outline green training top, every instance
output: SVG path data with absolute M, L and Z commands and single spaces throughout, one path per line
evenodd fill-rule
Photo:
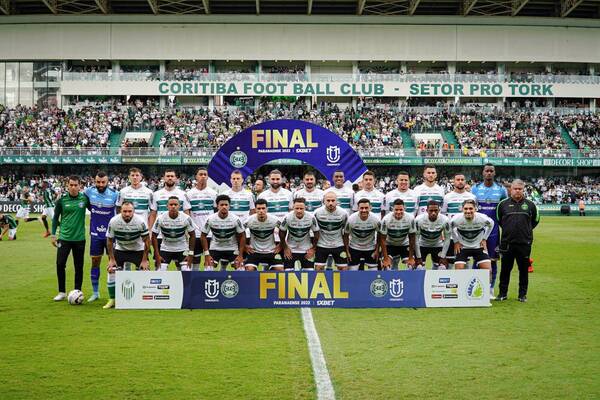
M 17 228 L 17 223 L 15 219 L 11 215 L 7 214 L 5 214 L 0 222 L 0 224 L 8 224 L 9 228 L 9 229 L 13 229 Z
M 43 194 L 44 206 L 47 207 L 55 207 L 54 194 L 53 190 L 49 188 L 48 188 L 44 190 Z
M 52 234 L 55 235 L 58 227 L 60 226 L 59 240 L 68 241 L 85 241 L 85 225 L 86 209 L 89 205 L 89 199 L 83 193 L 79 193 L 76 197 L 72 197 L 68 192 L 56 202 L 55 209 L 55 213 L 52 225 Z

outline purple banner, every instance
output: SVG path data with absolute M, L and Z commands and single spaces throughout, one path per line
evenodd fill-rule
M 327 179 L 332 180 L 333 174 L 336 170 L 344 171 L 346 180 L 354 183 L 367 169 L 360 156 L 349 144 L 336 134 L 322 127 L 308 122 L 297 120 L 274 120 L 255 125 L 244 130 L 226 142 L 214 156 L 208 166 L 209 176 L 218 184 L 224 183 L 229 184 L 231 172 L 237 169 L 241 171 L 244 177 L 251 174 L 261 166 L 271 161 L 281 159 L 295 159 L 311 165 L 322 173 Z

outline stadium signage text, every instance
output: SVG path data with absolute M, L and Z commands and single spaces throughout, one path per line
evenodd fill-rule
M 279 308 L 307 307 L 376 308 L 425 307 L 490 307 L 488 291 L 483 289 L 489 287 L 489 274 L 486 270 L 423 271 L 390 271 L 262 272 L 208 272 L 192 271 L 188 272 L 168 271 L 118 271 L 116 277 L 116 307 L 120 309 L 139 309 L 182 308 L 186 309 L 209 308 Z

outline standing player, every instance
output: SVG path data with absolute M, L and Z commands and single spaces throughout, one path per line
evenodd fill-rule
M 16 240 L 16 236 L 18 223 L 12 216 L 8 214 L 4 214 L 0 213 L 0 241 L 2 238 L 8 231 L 8 240 Z
M 304 198 L 306 211 L 311 212 L 322 206 L 323 202 L 323 198 L 324 192 L 316 187 L 316 182 L 315 173 L 309 171 L 304 174 L 303 183 L 304 181 L 304 188 L 297 190 L 292 197 L 297 198 Z
M 191 207 L 191 216 L 195 224 L 196 230 L 195 234 L 196 240 L 192 270 L 200 270 L 200 260 L 203 253 L 201 239 L 201 230 L 209 216 L 215 212 L 217 192 L 211 188 L 207 187 L 208 177 L 208 172 L 206 168 L 200 167 L 196 173 L 196 186 L 187 191 L 186 195 Z
M 56 202 L 55 213 L 53 220 L 51 242 L 53 246 L 57 248 L 57 252 L 56 267 L 59 293 L 54 297 L 54 301 L 60 301 L 66 299 L 66 263 L 70 252 L 73 252 L 73 257 L 75 273 L 75 280 L 74 289 L 81 290 L 83 279 L 84 256 L 85 250 L 85 224 L 86 210 L 90 205 L 88 197 L 80 192 L 80 178 L 77 176 L 70 176 L 68 180 L 68 191 Z M 60 232 L 57 240 L 56 233 L 60 225 Z
M 135 213 L 134 203 L 127 201 L 122 201 L 120 209 L 120 213 L 112 218 L 108 224 L 107 241 L 107 246 L 109 258 L 109 263 L 107 267 L 107 285 L 109 296 L 109 302 L 102 308 L 106 309 L 113 308 L 115 304 L 115 275 L 116 271 L 126 269 L 126 264 L 131 264 L 135 265 L 137 269 L 148 270 L 148 254 L 150 247 L 149 232 L 146 221 Z
M 168 211 L 160 215 L 156 220 L 152 229 L 152 243 L 155 256 L 155 270 L 166 271 L 172 260 L 175 264 L 177 269 L 183 271 L 189 271 L 192 264 L 195 244 L 195 226 L 190 216 L 179 211 L 180 205 L 180 200 L 176 195 L 169 198 L 167 203 Z M 158 234 L 162 235 L 162 240 L 159 246 L 158 238 Z
M 319 228 L 319 235 L 315 251 L 315 270 L 323 270 L 326 264 L 328 257 L 332 256 L 336 265 L 339 270 L 346 270 L 348 266 L 348 262 L 346 248 L 347 246 L 346 237 L 342 234 L 348 218 L 347 212 L 337 206 L 337 198 L 335 193 L 330 191 L 324 195 L 324 204 L 313 213 Z
M 42 186 L 43 194 L 42 192 L 44 206 L 43 211 L 41 216 L 41 220 L 43 224 L 45 229 L 44 238 L 50 236 L 50 230 L 48 220 L 53 220 L 54 213 L 55 201 L 57 200 L 57 196 L 47 181 L 43 181 Z
M 151 209 L 149 217 L 149 226 L 154 226 L 154 223 L 158 216 L 167 213 L 169 199 L 174 196 L 179 198 L 180 208 L 184 213 L 189 215 L 191 207 L 184 191 L 177 186 L 178 177 L 174 169 L 170 169 L 165 170 L 163 178 L 164 182 L 164 187 L 154 192 L 152 196 Z M 161 239 L 160 235 L 158 239 Z
M 269 215 L 276 217 L 280 221 L 284 218 L 293 206 L 293 197 L 291 192 L 281 186 L 282 180 L 282 173 L 278 170 L 274 170 L 270 172 L 269 177 L 270 189 L 262 192 L 258 195 L 258 199 L 263 199 L 267 202 Z
M 259 198 L 255 203 L 256 213 L 250 216 L 245 224 L 245 228 L 249 230 L 251 244 L 246 246 L 245 251 L 247 258 L 245 262 L 246 270 L 252 271 L 256 271 L 261 263 L 265 266 L 265 270 L 271 269 L 279 271 L 284 271 L 283 261 L 280 254 L 280 245 L 276 244 L 275 237 L 275 232 L 281 223 L 278 218 L 268 213 L 267 200 Z
M 362 190 L 358 191 L 354 196 L 355 199 L 368 199 L 370 203 L 372 212 L 379 216 L 383 216 L 384 213 L 382 209 L 385 195 L 375 188 L 375 175 L 372 171 L 368 171 L 363 174 L 362 183 Z M 358 211 L 358 203 L 355 202 L 353 206 L 353 211 Z
M 458 215 L 452 219 L 451 224 L 452 236 L 454 243 L 456 257 L 455 264 L 457 269 L 464 269 L 469 257 L 473 258 L 474 265 L 482 269 L 490 269 L 490 258 L 487 252 L 486 241 L 494 226 L 494 222 L 484 214 L 476 212 L 476 200 L 469 199 L 464 202 L 462 207 L 463 213 Z
M 99 298 L 99 288 L 100 266 L 101 261 L 104 254 L 107 250 L 106 241 L 106 233 L 108 229 L 108 224 L 115 214 L 118 193 L 112 189 L 108 187 L 108 177 L 104 171 L 98 171 L 95 177 L 95 186 L 86 188 L 84 192 L 88 198 L 91 206 L 90 229 L 90 253 L 92 264 L 90 273 L 93 293 L 87 302 L 93 302 Z
M 397 188 L 389 192 L 385 195 L 384 208 L 385 212 L 391 213 L 394 209 L 395 200 L 399 199 L 403 200 L 404 208 L 404 212 L 410 214 L 414 215 L 415 213 L 417 201 L 417 196 L 413 190 L 409 188 L 410 177 L 408 173 L 409 172 L 401 171 L 397 174 L 396 184 Z
M 367 270 L 377 270 L 379 257 L 379 247 L 381 242 L 381 238 L 379 233 L 381 228 L 381 217 L 371 212 L 371 205 L 368 199 L 363 198 L 357 201 L 358 211 L 352 214 L 347 220 L 344 230 L 344 242 L 346 246 L 346 251 L 348 255 L 348 265 L 350 270 L 358 270 L 362 262 Z M 383 258 L 387 259 L 387 253 L 384 248 Z
M 446 215 L 451 221 L 454 216 L 462 214 L 462 205 L 467 200 L 476 200 L 475 195 L 466 190 L 466 182 L 464 174 L 459 173 L 454 175 L 453 191 L 449 192 L 444 196 L 444 200 L 442 208 L 442 213 Z M 454 246 L 454 242 L 451 241 L 446 258 L 448 259 L 450 269 L 451 269 L 455 259 Z
M 416 187 L 415 187 L 414 191 L 417 197 L 417 215 L 426 213 L 429 201 L 435 201 L 441 206 L 443 203 L 445 193 L 444 189 L 437 184 L 437 172 L 435 167 L 431 165 L 426 165 L 423 174 L 424 182 Z
M 406 263 L 410 269 L 415 269 L 416 228 L 413 213 L 410 213 L 405 210 L 405 204 L 402 199 L 398 198 L 394 202 L 392 212 L 387 214 L 382 220 L 380 233 L 382 238 L 382 252 L 388 256 L 383 258 L 382 264 L 385 269 L 399 269 L 400 262 Z
M 243 188 L 243 176 L 240 170 L 234 170 L 231 174 L 230 180 L 231 184 L 231 188 L 222 193 L 226 195 L 230 198 L 230 203 L 229 212 L 237 216 L 241 220 L 242 224 L 246 221 L 249 216 L 255 213 L 254 197 L 251 192 Z
M 287 214 L 282 221 L 279 230 L 280 242 L 284 257 L 284 264 L 285 270 L 293 270 L 296 262 L 299 260 L 302 270 L 314 270 L 314 257 L 316 244 L 319 237 L 319 228 L 315 219 L 311 213 L 306 212 L 305 199 L 301 197 L 295 197 L 293 211 Z M 311 238 L 311 231 L 313 234 Z
M 243 270 L 243 256 L 246 243 L 245 232 L 243 225 L 239 217 L 230 212 L 230 198 L 223 194 L 216 197 L 217 212 L 209 216 L 201 230 L 201 241 L 204 252 L 205 259 L 204 261 L 205 271 L 212 271 L 217 264 L 221 270 L 225 270 L 228 264 L 233 263 L 238 270 Z M 212 233 L 212 239 L 209 244 L 207 237 L 208 233 Z
M 345 186 L 345 173 L 341 170 L 336 170 L 333 175 L 334 185 L 325 190 L 324 194 L 331 192 L 335 193 L 337 197 L 338 207 L 342 209 L 348 213 L 348 215 L 352 214 L 353 202 L 354 197 L 354 193 L 351 188 Z
M 254 200 L 256 201 L 260 195 L 264 190 L 265 186 L 265 182 L 264 179 L 258 178 L 255 182 L 253 187 L 253 191 L 255 198 Z
M 427 205 L 426 212 L 417 216 L 415 220 L 415 225 L 417 240 L 417 245 L 415 249 L 417 258 L 415 262 L 418 269 L 425 269 L 427 255 L 431 255 L 433 270 L 446 269 L 447 265 L 446 255 L 451 239 L 450 220 L 444 215 L 440 214 L 440 206 L 438 202 L 434 200 L 430 200 Z
M 476 185 L 472 188 L 472 192 L 476 197 L 479 207 L 479 211 L 492 219 L 494 223 L 494 227 L 487 240 L 487 249 L 491 262 L 491 270 L 490 293 L 492 300 L 494 297 L 494 290 L 497 274 L 497 269 L 498 249 L 500 242 L 499 227 L 496 212 L 497 207 L 500 202 L 508 197 L 505 187 L 495 182 L 494 183 L 495 173 L 495 167 L 488 163 L 483 167 L 483 182 Z
M 129 177 L 130 185 L 120 190 L 117 205 L 120 208 L 125 201 L 131 202 L 134 206 L 135 210 L 135 214 L 142 218 L 145 223 L 148 224 L 150 208 L 152 201 L 153 193 L 151 189 L 150 189 L 142 183 L 143 177 L 141 170 L 134 167 L 129 170 Z

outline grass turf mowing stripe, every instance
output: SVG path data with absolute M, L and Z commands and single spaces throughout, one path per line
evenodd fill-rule
M 325 360 L 316 328 L 313 320 L 312 313 L 310 308 L 302 308 L 301 313 L 305 332 L 308 344 L 309 351 L 317 393 L 317 399 L 322 400 L 331 400 L 335 399 L 335 394 Z

